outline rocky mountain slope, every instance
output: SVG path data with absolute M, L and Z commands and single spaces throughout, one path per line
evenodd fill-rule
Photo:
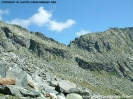
M 61 44 L 53 39 L 45 36 L 39 32 L 33 32 L 29 31 L 22 27 L 17 25 L 11 25 L 0 21 L 0 69 L 0 93 L 2 93 L 0 96 L 4 99 L 9 99 L 13 96 L 3 95 L 4 94 L 14 95 L 20 97 L 29 98 L 43 99 L 53 97 L 59 99 L 75 99 L 72 97 L 77 97 L 77 99 L 85 99 L 96 98 L 103 99 L 107 98 L 108 99 L 124 97 L 132 97 L 133 93 L 133 31 L 133 27 L 123 28 L 111 28 L 103 32 L 99 32 L 90 34 L 87 34 L 75 39 L 74 41 L 71 41 L 69 45 Z
M 132 75 L 132 71 L 133 71 L 132 67 L 133 67 L 132 63 L 133 55 L 133 29 L 132 27 L 130 28 L 121 28 L 123 29 L 117 28 L 111 28 L 108 30 L 102 33 L 96 33 L 84 35 L 79 38 L 77 38 L 73 41 L 71 42 L 69 46 L 73 48 L 71 49 L 77 48 L 81 49 L 80 57 L 81 55 L 83 58 L 76 57 L 76 60 L 82 68 L 88 69 L 92 71 L 99 70 L 103 70 L 108 72 L 112 72 L 116 74 L 117 76 L 122 77 L 130 77 L 128 78 L 132 81 L 133 80 Z M 84 64 L 83 64 L 84 58 L 86 60 Z M 85 50 L 86 54 L 86 55 L 83 54 Z M 83 65 L 82 67 L 82 63 Z

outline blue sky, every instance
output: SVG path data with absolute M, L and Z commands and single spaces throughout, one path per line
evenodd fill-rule
M 60 42 L 60 43 L 69 44 L 70 41 L 75 39 L 75 38 L 87 33 L 104 31 L 110 28 L 111 27 L 117 27 L 121 28 L 128 27 L 133 27 L 133 0 L 52 0 L 57 2 L 55 3 L 46 3 L 42 4 L 42 3 L 37 4 L 29 3 L 1 3 L 3 1 L 8 1 L 6 0 L 1 0 L 0 3 L 0 20 L 13 24 L 18 24 L 26 28 L 30 31 L 32 31 L 37 32 L 37 31 L 41 32 L 46 36 L 54 39 Z M 28 0 L 31 1 L 51 1 L 49 0 Z M 10 1 L 29 1 L 27 0 L 7 0 Z

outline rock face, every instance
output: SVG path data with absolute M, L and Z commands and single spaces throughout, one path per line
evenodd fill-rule
M 79 66 L 84 69 L 88 69 L 92 71 L 98 70 L 103 70 L 109 72 L 113 72 L 118 76 L 120 77 L 127 76 L 132 79 L 132 77 L 127 73 L 132 72 L 131 66 L 132 62 L 130 65 L 128 65 L 130 60 L 131 63 L 132 58 L 133 46 L 133 42 L 132 38 L 133 28 L 131 27 L 129 28 L 111 28 L 105 32 L 88 34 L 84 35 L 79 38 L 77 38 L 69 44 L 70 47 L 74 49 L 77 48 L 81 49 L 79 55 L 83 57 L 84 58 L 79 57 L 75 57 L 75 59 Z
M 129 96 L 133 94 L 133 51 L 133 27 L 123 28 L 111 28 L 103 32 L 99 32 L 90 34 L 83 35 L 70 42 L 71 43 L 67 46 L 56 41 L 43 35 L 42 33 L 38 32 L 31 32 L 20 26 L 8 24 L 0 21 L 0 93 L 18 96 L 20 97 L 29 98 L 45 99 L 48 95 L 48 98 L 60 98 L 62 99 L 74 97 L 86 99 L 97 96 L 101 98 L 103 94 L 104 95 L 119 95 L 117 96 L 125 95 L 129 95 Z

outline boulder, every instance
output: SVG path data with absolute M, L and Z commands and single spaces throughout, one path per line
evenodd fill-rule
M 19 86 L 26 87 L 27 85 L 27 76 L 26 72 L 24 72 L 20 67 L 19 69 L 18 65 L 11 65 L 6 72 L 6 77 L 9 77 L 16 78 L 16 85 Z
M 15 78 L 15 80 L 12 79 L 12 82 L 9 83 L 13 83 L 14 81 L 15 85 L 25 87 L 27 86 L 27 76 L 26 72 L 25 72 L 20 68 L 19 67 L 17 64 L 7 64 L 9 63 L 5 64 L 7 63 L 4 64 L 0 63 L 0 69 L 1 67 L 0 72 L 0 77 L 3 78 Z M 11 79 L 10 80 L 11 82 Z
M 0 93 L 11 95 L 22 97 L 22 94 L 20 92 L 18 87 L 16 86 L 10 85 L 6 85 L 4 86 L 0 86 Z
M 85 90 L 87 91 L 82 91 L 77 94 L 81 95 L 83 98 L 84 99 L 91 99 L 91 95 L 89 91 Z
M 21 89 L 20 91 L 23 96 L 26 97 L 32 97 L 33 98 L 41 96 L 40 95 L 40 93 L 35 91 L 30 91 L 25 89 Z
M 72 88 L 68 91 L 70 91 L 70 93 L 80 93 L 81 92 L 80 89 L 76 88 Z
M 42 90 L 46 91 L 47 93 L 51 93 L 58 94 L 58 92 L 54 89 L 56 88 L 48 85 L 49 84 L 44 83 L 41 85 L 39 86 L 43 88 L 39 88 Z
M 61 80 L 60 82 L 59 80 L 59 83 L 57 87 L 56 88 L 57 91 L 61 93 L 62 92 L 63 93 L 67 93 L 65 94 L 70 93 L 70 89 L 78 87 L 76 86 L 77 85 L 69 81 L 65 80 Z
M 28 91 L 28 90 L 21 87 L 16 86 L 12 85 L 3 85 L 5 86 L 0 86 L 0 93 L 6 94 L 13 95 L 21 97 L 23 96 L 26 97 L 39 97 L 40 94 L 38 92 L 32 91 Z
M 59 93 L 55 95 L 64 97 L 66 96 L 62 93 Z
M 82 96 L 78 95 L 80 94 L 70 93 L 72 94 L 68 94 L 66 97 L 66 99 L 83 99 Z
M 66 98 L 60 95 L 57 95 L 57 99 L 66 99 Z

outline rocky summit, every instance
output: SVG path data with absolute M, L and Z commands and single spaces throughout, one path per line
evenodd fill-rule
M 133 37 L 133 27 L 119 28 L 111 28 L 103 32 L 97 32 L 83 35 L 70 42 L 69 46 L 62 44 L 55 40 L 51 38 L 45 37 L 42 33 L 38 32 L 32 32 L 18 25 L 14 25 L 5 23 L 0 20 L 0 99 L 133 99 Z

